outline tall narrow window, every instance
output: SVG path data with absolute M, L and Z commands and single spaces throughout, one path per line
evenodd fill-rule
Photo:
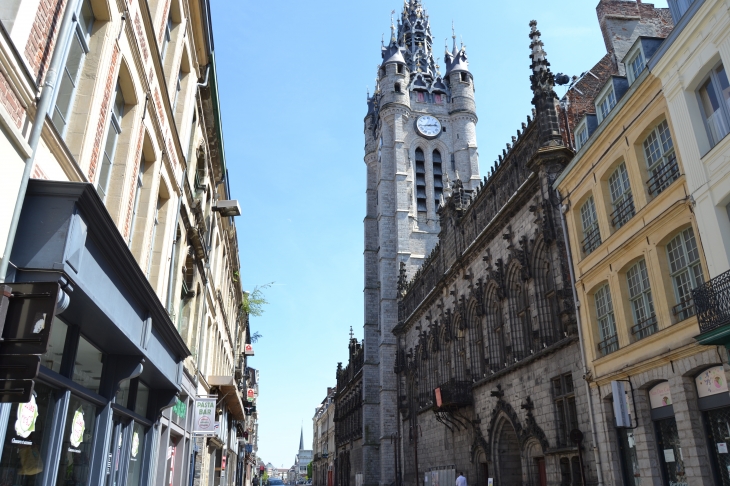
M 124 114 L 125 102 L 119 83 L 117 82 L 112 109 L 110 116 L 110 120 L 103 152 L 102 163 L 97 186 L 97 190 L 102 200 L 106 199 L 112 172 L 112 167 L 118 140 L 122 130 L 122 118 Z
M 197 112 L 194 108 L 191 122 L 189 134 L 188 145 L 187 160 L 190 161 L 192 157 L 195 144 L 195 132 L 197 124 Z
M 558 417 L 558 443 L 562 446 L 568 446 L 570 443 L 570 432 L 578 428 L 577 413 L 575 401 L 575 395 L 572 376 L 570 373 L 552 379 L 552 387 L 554 400 Z
M 161 199 L 158 198 L 157 204 L 155 208 L 151 238 L 150 239 L 150 248 L 149 252 L 147 265 L 146 276 L 149 280 L 151 274 L 152 264 L 154 257 L 156 246 L 156 241 L 157 233 L 159 222 L 159 211 L 162 203 Z
M 161 48 L 161 57 L 164 61 L 171 39 L 171 33 L 173 25 L 172 20 L 172 14 L 171 10 L 168 14 L 167 21 L 165 25 L 165 30 Z
M 625 163 L 622 162 L 609 178 L 609 187 L 612 201 L 613 211 L 611 215 L 613 226 L 617 229 L 622 226 L 634 216 L 635 211 L 628 174 Z
M 616 98 L 614 90 L 612 86 L 607 93 L 596 103 L 597 109 L 597 113 L 599 118 L 599 122 L 606 118 L 610 112 L 616 104 Z
M 644 150 L 649 176 L 647 183 L 650 195 L 655 196 L 659 194 L 679 177 L 679 170 L 671 136 L 666 119 L 656 127 L 648 136 L 643 143 Z
M 75 22 L 72 37 L 69 42 L 68 51 L 64 67 L 60 74 L 60 80 L 52 115 L 53 124 L 64 139 L 66 135 L 68 125 L 71 115 L 74 101 L 85 59 L 89 51 L 89 44 L 91 32 L 95 18 L 89 0 L 85 0 L 81 3 L 78 14 L 74 16 Z
M 611 295 L 609 286 L 606 284 L 597 291 L 595 297 L 596 313 L 598 321 L 598 328 L 601 341 L 597 345 L 599 354 L 604 356 L 609 354 L 618 350 L 618 338 L 616 332 L 616 327 Z
M 704 282 L 699 253 L 694 234 L 690 227 L 678 235 L 667 244 L 667 250 L 670 269 L 677 305 L 672 309 L 680 321 L 691 317 L 695 312 L 691 291 L 696 287 Z
M 436 210 L 437 210 L 441 200 L 443 193 L 442 159 L 439 151 L 435 150 L 433 153 L 433 170 L 434 188 L 435 206 Z
M 632 84 L 640 75 L 644 69 L 646 64 L 642 50 L 639 48 L 633 58 L 627 63 L 628 67 L 629 79 Z
M 420 91 L 416 91 L 417 101 L 422 103 L 425 102 L 425 93 Z
M 643 259 L 631 267 L 627 273 L 627 278 L 629 294 L 634 322 L 634 326 L 630 329 L 636 340 L 642 339 L 656 332 L 657 330 L 657 321 L 654 309 L 651 291 L 646 264 Z
M 712 70 L 706 81 L 702 84 L 698 92 L 701 102 L 702 109 L 710 139 L 711 146 L 714 146 L 730 132 L 730 87 L 724 66 L 721 64 Z
M 583 205 L 580 210 L 584 238 L 582 242 L 583 251 L 587 255 L 594 251 L 601 243 L 601 239 L 594 200 L 595 199 L 591 196 Z
M 136 186 L 134 196 L 133 208 L 131 218 L 130 229 L 127 243 L 130 248 L 134 238 L 134 234 L 139 207 L 140 196 L 143 186 L 143 181 L 145 166 L 144 156 L 142 156 L 140 162 L 139 168 L 136 181 Z
M 175 89 L 174 98 L 172 106 L 172 110 L 174 114 L 175 113 L 179 99 L 179 97 L 182 87 L 183 72 L 181 68 L 180 70 L 177 79 Z
M 416 150 L 415 155 L 416 167 L 415 165 L 416 183 L 416 195 L 417 211 L 425 213 L 427 209 L 426 182 L 425 159 L 424 153 L 420 148 Z

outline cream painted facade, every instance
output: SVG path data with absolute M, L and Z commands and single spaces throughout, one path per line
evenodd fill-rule
M 188 484 L 195 475 L 195 485 L 250 484 L 258 434 L 255 408 L 244 411 L 246 388 L 257 387 L 258 373 L 248 367 L 243 345 L 250 342 L 248 315 L 244 312 L 237 233 L 234 219 L 217 209 L 218 203 L 232 199 L 227 177 L 208 1 L 193 0 L 145 0 L 118 3 L 105 0 L 6 0 L 0 7 L 0 165 L 3 175 L 0 218 L 0 253 L 4 249 L 25 159 L 34 154 L 29 139 L 37 108 L 37 100 L 49 79 L 48 66 L 57 52 L 62 58 L 60 76 L 36 152 L 31 178 L 93 184 L 124 241 L 191 354 L 180 367 L 180 391 L 175 403 L 163 410 L 161 417 L 152 417 L 156 448 L 148 450 L 151 467 L 138 484 Z M 197 395 L 217 395 L 223 401 L 215 421 L 220 423 L 216 437 L 198 439 L 191 433 L 193 400 Z M 66 9 L 75 9 L 70 31 L 59 32 Z

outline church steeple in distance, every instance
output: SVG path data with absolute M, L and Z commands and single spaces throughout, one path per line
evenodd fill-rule
M 303 425 L 301 429 L 300 440 L 299 449 L 300 451 L 304 450 L 303 430 Z

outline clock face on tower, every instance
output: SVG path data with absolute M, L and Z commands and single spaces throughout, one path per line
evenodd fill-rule
M 441 124 L 438 119 L 432 116 L 428 115 L 423 115 L 418 118 L 416 122 L 416 127 L 419 133 L 423 136 L 427 138 L 434 138 L 440 134 L 441 130 Z

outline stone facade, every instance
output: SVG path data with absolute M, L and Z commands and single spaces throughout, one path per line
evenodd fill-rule
M 337 391 L 335 395 L 335 407 L 334 418 L 336 454 L 334 463 L 335 469 L 335 483 L 339 486 L 361 486 L 363 475 L 363 428 L 364 418 L 363 395 L 363 374 L 364 354 L 363 345 L 351 337 L 349 347 L 349 363 L 343 370 L 341 363 L 337 365 Z
M 534 119 L 529 117 L 482 183 L 472 189 L 457 181 L 440 212 L 439 243 L 414 276 L 402 264 L 399 282 L 399 323 L 394 330 L 398 345 L 397 363 L 401 446 L 400 475 L 405 484 L 416 485 L 430 477 L 463 471 L 470 484 L 484 484 L 493 477 L 498 485 L 533 484 L 578 484 L 583 473 L 588 483 L 596 483 L 592 458 L 584 454 L 582 471 L 576 433 L 587 451 L 591 447 L 590 426 L 570 281 L 565 242 L 560 227 L 559 204 L 550 186 L 572 155 L 562 142 L 554 83 L 535 23 L 531 23 Z

